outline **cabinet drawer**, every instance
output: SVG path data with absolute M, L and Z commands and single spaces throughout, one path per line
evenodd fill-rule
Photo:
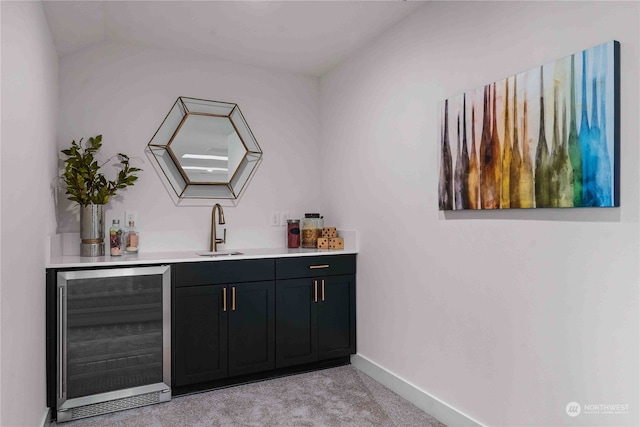
M 276 259 L 275 263 L 276 269 L 276 279 L 282 279 L 312 277 L 335 275 L 355 274 L 356 270 L 356 254 L 349 254 L 347 255 L 309 256 L 293 258 L 284 258 Z
M 175 275 L 175 286 L 178 287 L 214 284 L 225 284 L 243 282 L 265 281 L 274 280 L 275 274 L 274 270 L 275 268 L 273 259 L 258 259 L 254 260 L 219 261 L 207 262 L 185 263 L 176 264 L 174 269 Z

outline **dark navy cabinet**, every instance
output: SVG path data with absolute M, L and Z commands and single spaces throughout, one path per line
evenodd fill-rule
M 174 386 L 181 387 L 236 376 L 275 369 L 275 288 L 273 260 L 240 260 L 176 265 L 173 321 L 174 325 Z
M 173 382 L 175 395 L 205 389 L 293 372 L 297 369 L 313 369 L 324 361 L 348 363 L 348 356 L 356 351 L 355 279 L 356 255 L 320 255 L 271 259 L 235 260 L 176 264 L 174 268 L 173 323 Z
M 325 256 L 276 259 L 276 367 L 280 368 L 347 356 L 356 352 L 355 274 L 356 270 L 355 254 L 341 256 Z

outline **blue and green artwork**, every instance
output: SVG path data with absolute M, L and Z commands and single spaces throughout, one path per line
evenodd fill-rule
M 441 109 L 440 128 L 439 210 L 581 207 L 619 207 L 619 42 L 610 41 L 555 61 L 460 94 L 444 101 Z

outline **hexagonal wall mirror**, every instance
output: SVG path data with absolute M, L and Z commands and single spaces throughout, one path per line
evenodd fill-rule
M 147 146 L 150 150 L 177 196 L 181 198 L 208 199 L 237 199 L 250 179 L 262 157 L 263 153 L 241 112 L 237 104 L 183 97 L 179 97 Z

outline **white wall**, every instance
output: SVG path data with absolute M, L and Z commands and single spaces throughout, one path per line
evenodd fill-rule
M 62 58 L 60 62 L 60 111 L 58 131 L 58 149 L 69 147 L 71 140 L 103 134 L 102 160 L 120 152 L 144 160 L 144 164 L 133 162 L 144 169 L 136 185 L 128 188 L 105 206 L 109 226 L 112 218 L 123 218 L 126 209 L 137 211 L 142 251 L 208 248 L 212 201 L 181 203 L 178 207 L 164 186 L 153 160 L 145 154 L 146 146 L 178 97 L 182 96 L 238 103 L 264 154 L 263 160 L 236 207 L 224 202 L 228 244 L 220 248 L 285 246 L 285 227 L 270 227 L 269 219 L 271 211 L 288 211 L 294 218 L 321 209 L 319 180 L 319 82 L 317 78 L 305 77 L 215 61 L 197 56 L 135 47 L 124 44 L 101 44 Z M 63 197 L 60 201 L 59 232 L 79 232 L 79 225 L 71 204 Z
M 322 176 L 327 215 L 338 218 L 338 227 L 358 230 L 361 250 L 358 267 L 358 353 L 484 424 L 509 426 L 610 425 L 638 425 L 638 409 L 639 157 L 639 3 L 601 2 L 432 2 L 322 79 L 322 160 L 333 164 Z M 439 157 L 438 122 L 440 102 L 446 98 L 612 39 L 621 42 L 621 207 L 617 209 L 524 210 L 438 213 L 437 190 Z M 630 404 L 628 415 L 582 415 L 570 419 L 564 408 L 571 400 L 583 404 Z
M 57 57 L 40 2 L 11 2 L 1 1 L 2 113 L 0 159 L 1 206 L 0 245 L 2 270 L 0 274 L 1 316 L 0 325 L 1 341 L 0 388 L 1 394 L 0 407 L 1 411 L 0 426 L 36 426 L 42 424 L 46 408 L 45 387 L 45 297 L 44 288 L 45 238 L 55 231 L 54 208 L 50 185 L 56 174 L 55 136 L 58 89 L 58 70 Z

